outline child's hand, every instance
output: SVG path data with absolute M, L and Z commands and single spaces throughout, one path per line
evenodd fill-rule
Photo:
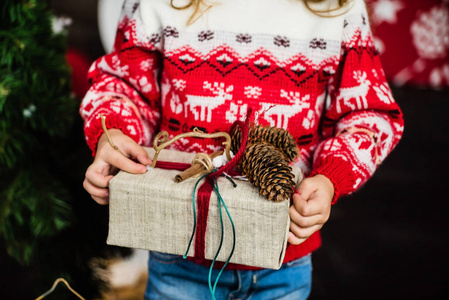
M 100 204 L 107 204 L 109 201 L 109 194 L 108 185 L 111 178 L 120 170 L 137 174 L 147 172 L 146 166 L 152 163 L 146 151 L 132 139 L 124 134 L 119 129 L 112 129 L 107 131 L 116 145 L 127 157 L 123 155 L 118 151 L 111 147 L 105 133 L 101 136 L 97 145 L 97 150 L 94 161 L 87 169 L 83 186 L 96 202 Z
M 297 193 L 293 194 L 293 204 L 290 208 L 290 217 L 291 221 L 290 226 L 290 230 L 288 238 L 288 242 L 292 244 L 297 245 L 303 242 L 314 233 L 320 229 L 321 229 L 325 222 L 329 219 L 332 199 L 334 194 L 334 187 L 331 181 L 324 175 L 317 175 L 305 179 L 298 185 Z

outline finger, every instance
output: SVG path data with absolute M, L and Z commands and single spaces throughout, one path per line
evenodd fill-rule
M 109 198 L 104 198 L 100 197 L 92 196 L 92 199 L 96 202 L 101 205 L 104 205 L 109 204 Z
M 94 185 L 86 179 L 85 179 L 83 183 L 83 186 L 87 192 L 93 196 L 102 198 L 109 197 L 109 189 L 107 188 L 101 188 Z
M 291 206 L 289 212 L 291 221 L 300 227 L 305 228 L 312 226 L 316 224 L 324 224 L 325 222 L 323 216 L 324 215 L 319 214 L 308 217 L 303 216 L 296 210 L 294 206 Z
M 152 160 L 149 157 L 147 152 L 145 151 L 143 152 L 146 154 L 140 154 L 136 155 L 136 157 L 137 161 L 146 166 L 152 164 Z
M 152 161 L 149 157 L 148 153 L 146 152 L 144 148 L 139 145 L 135 143 L 126 143 L 124 149 L 125 153 L 131 157 L 136 159 L 139 162 L 144 165 L 149 165 L 153 162 Z
M 112 165 L 121 170 L 128 172 L 128 173 L 139 174 L 145 173 L 147 170 L 144 164 L 137 163 L 119 153 L 118 151 L 114 151 L 107 159 L 107 163 L 111 164 Z
M 306 178 L 300 182 L 297 188 L 297 194 L 301 195 L 305 200 L 308 200 L 310 197 L 317 189 L 316 185 L 314 183 L 314 179 L 312 178 Z
M 292 232 L 289 232 L 288 237 L 288 242 L 293 245 L 298 245 L 305 241 L 306 240 L 305 238 L 301 238 L 301 239 L 296 237 Z
M 293 194 L 293 205 L 298 212 L 303 216 L 307 217 L 308 216 L 312 216 L 321 214 L 323 210 L 323 207 L 321 201 L 317 200 L 318 201 L 310 201 L 306 199 L 301 195 L 297 193 Z M 312 195 L 309 200 L 315 200 Z
M 87 173 L 86 171 L 86 179 L 93 185 L 97 187 L 104 188 L 108 186 L 109 182 L 113 177 L 113 175 L 106 175 L 106 176 L 101 173 L 97 172 L 98 171 L 91 170 L 88 169 Z
M 109 189 L 105 188 L 100 188 L 91 184 L 86 178 L 83 183 L 83 185 L 85 189 L 92 197 L 97 203 L 101 204 L 105 204 L 108 202 L 109 196 Z
M 306 228 L 302 228 L 297 225 L 294 223 L 290 223 L 290 230 L 297 238 L 301 239 L 305 239 L 309 237 L 314 233 L 320 229 L 321 229 L 323 225 L 321 224 L 317 224 Z

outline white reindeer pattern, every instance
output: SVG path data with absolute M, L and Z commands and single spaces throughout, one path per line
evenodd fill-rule
M 310 95 L 306 95 L 301 97 L 299 92 L 290 91 L 290 92 L 281 89 L 280 93 L 280 97 L 287 99 L 291 103 L 284 105 L 275 105 L 268 103 L 262 103 L 262 112 L 264 119 L 270 122 L 270 126 L 274 126 L 280 128 L 287 129 L 288 123 L 290 118 L 299 113 L 304 109 L 310 108 L 310 102 L 308 102 Z M 276 116 L 277 118 L 273 117 Z
M 358 84 L 357 86 L 345 88 L 341 88 L 338 95 L 336 99 L 336 108 L 338 113 L 342 112 L 341 108 L 342 104 L 349 107 L 353 110 L 358 109 L 364 109 L 368 107 L 367 101 L 366 97 L 370 88 L 371 82 L 367 80 L 367 76 L 366 72 L 354 71 L 354 78 Z M 353 99 L 357 100 L 355 104 L 350 101 Z
M 206 80 L 203 85 L 203 89 L 207 90 L 212 92 L 213 96 L 191 95 L 186 96 L 186 101 L 184 104 L 184 109 L 186 119 L 187 115 L 188 108 L 193 113 L 196 120 L 211 122 L 212 116 L 212 110 L 226 102 L 226 100 L 232 100 L 233 94 L 232 96 L 233 86 L 231 85 L 226 88 L 224 83 L 213 82 L 215 83 L 213 85 Z
M 180 98 L 178 91 L 182 92 L 185 89 L 186 85 L 186 81 L 181 79 L 173 79 L 172 81 L 172 85 L 174 88 L 170 90 L 171 95 L 170 100 L 170 108 L 173 113 L 178 114 L 182 113 L 184 105 L 183 104 Z

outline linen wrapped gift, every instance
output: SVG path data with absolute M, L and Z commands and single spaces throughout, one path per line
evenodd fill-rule
M 210 191 L 210 200 L 205 203 L 193 202 L 193 192 L 199 178 L 190 178 L 177 184 L 174 179 L 180 171 L 160 168 L 156 167 L 143 174 L 131 174 L 121 171 L 110 181 L 110 212 L 108 244 L 150 250 L 211 260 L 215 258 L 218 249 L 221 245 L 216 261 L 227 261 L 232 251 L 233 253 L 229 262 L 258 267 L 276 269 L 280 268 L 284 257 L 289 229 L 289 211 L 290 201 L 276 202 L 269 201 L 261 195 L 253 184 L 247 181 L 234 180 L 238 186 L 234 187 L 232 182 L 223 176 L 217 177 L 217 186 L 233 222 L 227 217 L 223 208 L 221 218 L 216 191 Z M 191 163 L 195 154 L 163 149 L 158 158 L 158 162 Z M 195 235 L 190 248 L 189 244 L 194 226 L 194 217 L 193 204 L 197 208 Z M 301 178 L 300 169 L 294 169 L 296 184 Z M 151 148 L 145 148 L 152 158 L 155 151 Z M 234 241 L 232 224 L 235 229 L 235 239 Z M 222 230 L 224 234 L 221 242 Z

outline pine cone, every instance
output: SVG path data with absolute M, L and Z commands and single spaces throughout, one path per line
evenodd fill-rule
M 259 142 L 248 145 L 240 164 L 243 174 L 257 187 L 259 187 L 259 192 L 269 200 L 272 201 L 279 202 L 290 199 L 293 192 L 292 186 L 295 184 L 293 180 L 294 176 L 292 173 L 292 169 L 289 165 L 283 153 L 279 151 L 276 147 L 266 142 Z
M 230 150 L 234 153 L 232 154 L 236 154 L 240 148 L 241 144 L 241 139 L 242 133 L 239 126 L 236 126 L 234 130 L 231 133 L 231 146 Z
M 269 143 L 273 145 L 278 149 L 287 157 L 290 162 L 294 160 L 298 156 L 299 150 L 297 146 L 296 142 L 289 132 L 281 128 L 266 126 L 257 125 L 250 128 L 248 143 L 265 142 Z M 237 153 L 240 147 L 241 139 L 241 129 L 237 126 L 231 134 L 231 149 L 233 153 Z

